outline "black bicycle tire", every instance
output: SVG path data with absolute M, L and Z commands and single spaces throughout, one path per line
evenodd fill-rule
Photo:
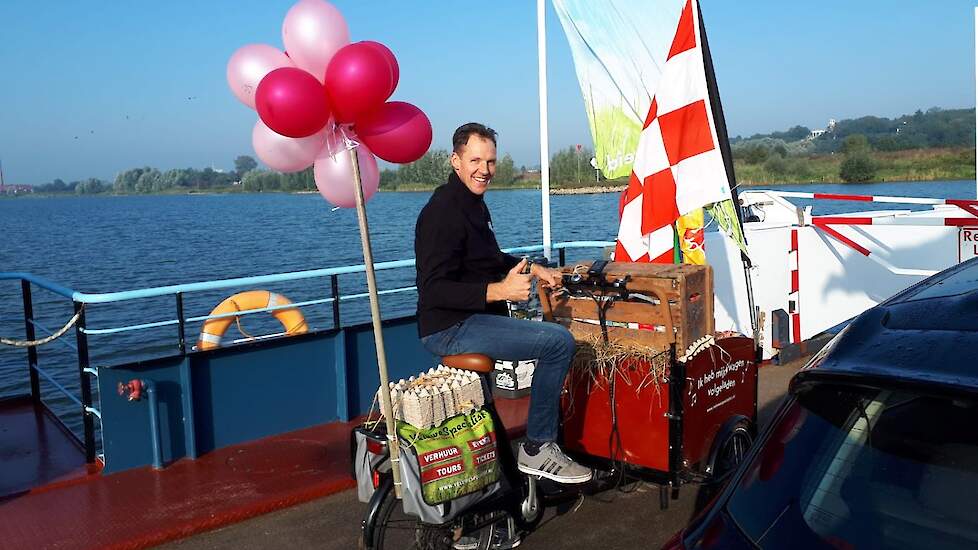
M 439 527 L 427 524 L 415 519 L 416 527 L 415 545 L 406 549 L 402 546 L 385 548 L 384 543 L 386 539 L 390 518 L 396 511 L 401 509 L 401 504 L 395 496 L 392 489 L 384 497 L 381 503 L 374 535 L 374 544 L 370 550 L 449 550 L 453 549 L 453 544 L 449 538 L 442 541 L 428 541 L 429 535 L 417 535 L 418 530 L 437 531 L 451 531 L 446 527 Z M 478 530 L 478 543 L 477 550 L 488 550 L 492 540 L 493 524 Z

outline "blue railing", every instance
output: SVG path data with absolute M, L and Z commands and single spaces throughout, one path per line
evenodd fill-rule
M 39 374 L 80 408 L 83 416 L 83 443 L 88 463 L 94 462 L 96 454 L 94 417 L 101 418 L 100 412 L 92 406 L 91 377 L 98 375 L 98 369 L 90 366 L 87 336 L 92 335 L 105 335 L 179 325 L 179 353 L 186 354 L 185 323 L 301 307 L 331 303 L 334 326 L 340 327 L 339 302 L 365 298 L 369 293 L 341 295 L 338 290 L 338 276 L 365 272 L 365 265 L 351 266 L 181 284 L 107 293 L 82 293 L 45 278 L 22 272 L 0 272 L 0 280 L 21 280 L 26 336 L 28 340 L 35 340 L 35 327 L 50 335 L 51 331 L 40 325 L 34 318 L 31 289 L 33 285 L 71 300 L 79 318 L 75 327 L 76 343 L 61 341 L 77 354 L 81 395 L 77 397 L 38 366 L 36 346 L 28 347 L 28 356 L 32 398 L 36 404 L 40 404 Z M 213 315 L 185 317 L 183 311 L 183 296 L 189 293 L 312 279 L 329 277 L 331 281 L 331 297 L 280 305 Z M 114 303 L 173 295 L 176 299 L 176 319 L 94 329 L 86 327 L 84 307 L 89 304 Z M 604 248 L 615 244 L 607 241 L 577 241 L 553 244 L 552 248 L 558 251 L 558 265 L 564 265 L 566 249 Z M 373 267 L 378 271 L 410 268 L 416 264 L 412 259 L 378 263 Z M 520 254 L 543 252 L 543 246 L 535 245 L 505 249 L 509 254 Z M 417 290 L 414 286 L 381 290 L 379 294 L 393 294 Z M 265 335 L 257 338 L 273 337 L 278 335 Z

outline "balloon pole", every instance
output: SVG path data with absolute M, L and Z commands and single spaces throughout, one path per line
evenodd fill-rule
M 389 379 L 381 323 L 381 318 L 369 232 L 356 146 L 348 149 L 351 156 L 355 186 L 355 198 L 367 280 L 372 320 L 380 378 L 381 409 L 386 421 L 388 445 L 391 459 L 395 494 L 396 498 L 401 499 L 401 480 L 399 448 L 390 392 Z

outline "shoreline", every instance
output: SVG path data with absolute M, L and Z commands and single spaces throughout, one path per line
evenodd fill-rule
M 20 198 L 31 198 L 36 199 L 66 197 L 100 197 L 110 196 L 114 197 L 133 196 L 205 196 L 228 195 L 263 194 L 315 195 L 318 191 L 309 190 L 293 191 L 246 192 L 238 190 L 196 190 L 191 192 L 143 193 L 102 193 L 88 194 L 60 193 L 34 193 L 0 194 L 0 200 L 10 200 Z M 915 183 L 924 184 L 932 182 L 959 181 L 973 181 L 966 177 L 965 179 L 904 179 L 884 180 L 860 183 L 853 183 L 822 181 L 794 182 L 756 182 L 748 180 L 739 182 L 736 188 L 761 188 L 774 186 L 791 185 L 807 186 L 812 185 L 865 185 L 901 183 Z M 550 195 L 573 195 L 619 193 L 625 189 L 628 185 L 604 185 L 579 187 L 551 188 Z M 429 187 L 418 186 L 401 189 L 378 189 L 379 193 L 392 193 L 431 192 L 439 185 L 433 185 Z M 534 190 L 539 191 L 540 187 L 523 186 L 515 187 L 506 186 L 492 189 L 494 191 Z
M 550 189 L 550 195 L 569 195 L 590 194 L 619 193 L 628 187 L 626 185 L 621 185 L 617 186 L 593 186 L 573 188 L 566 188 Z

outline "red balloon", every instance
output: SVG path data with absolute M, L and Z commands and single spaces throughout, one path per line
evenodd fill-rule
M 381 43 L 374 41 L 362 41 L 361 43 L 372 47 L 384 55 L 390 67 L 392 78 L 392 83 L 388 97 L 393 93 L 399 81 L 399 65 L 393 53 L 388 47 Z
M 421 158 L 428 150 L 432 141 L 432 129 L 429 119 L 420 109 L 409 103 L 396 101 L 387 103 L 357 120 L 355 127 L 358 136 L 376 156 L 393 163 L 409 163 Z
M 380 106 L 389 97 L 392 90 L 392 72 L 386 56 L 376 47 L 361 42 L 347 45 L 337 51 L 330 61 L 325 74 L 325 84 L 336 121 L 340 123 L 353 122 L 360 116 Z
M 261 119 L 267 126 L 278 134 L 293 138 L 300 138 L 312 135 L 321 130 L 329 120 L 330 108 L 321 83 L 313 76 L 304 70 L 292 67 L 286 67 L 272 70 L 260 82 L 255 92 L 256 108 Z

